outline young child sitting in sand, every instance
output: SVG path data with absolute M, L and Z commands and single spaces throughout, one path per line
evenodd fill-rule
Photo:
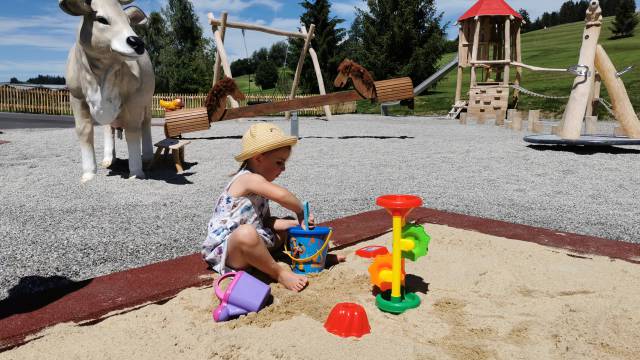
M 269 123 L 261 122 L 251 126 L 242 139 L 242 152 L 234 158 L 242 164 L 239 170 L 233 177 L 220 196 L 208 225 L 208 234 L 203 244 L 202 254 L 214 270 L 222 274 L 232 269 L 242 269 L 254 267 L 270 276 L 288 289 L 295 291 L 301 291 L 307 284 L 307 278 L 277 264 L 269 251 L 285 242 L 287 229 L 298 225 L 303 226 L 304 216 L 302 204 L 295 195 L 282 187 L 272 183 L 284 170 L 292 148 L 297 142 L 297 137 L 285 136 L 281 129 Z M 295 213 L 297 220 L 275 218 L 270 215 L 268 200 L 272 200 Z M 313 221 L 310 215 L 309 223 Z

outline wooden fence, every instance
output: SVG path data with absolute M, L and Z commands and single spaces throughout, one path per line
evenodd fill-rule
M 0 86 L 0 112 L 12 112 L 35 113 L 58 115 L 72 115 L 70 106 L 68 90 L 55 90 L 44 88 L 27 88 L 23 89 L 10 86 Z M 152 104 L 152 111 L 153 117 L 164 117 L 164 109 L 159 106 L 159 99 L 170 100 L 178 97 L 183 99 L 186 108 L 203 107 L 207 94 L 171 94 L 154 94 Z M 246 100 L 240 101 L 240 106 L 244 106 L 248 103 L 273 102 L 286 100 L 286 95 L 248 95 Z M 356 102 L 350 102 L 331 106 L 332 114 L 356 113 Z M 321 116 L 325 114 L 322 107 L 299 109 L 298 114 L 302 116 Z M 298 97 L 308 97 L 314 95 L 298 95 Z

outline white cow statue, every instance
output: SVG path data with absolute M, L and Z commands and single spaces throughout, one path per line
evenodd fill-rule
M 134 0 L 59 0 L 60 9 L 71 15 L 83 17 L 78 33 L 77 41 L 71 49 L 68 58 L 66 73 L 66 83 L 71 95 L 70 100 L 75 120 L 75 125 L 81 148 L 83 174 L 81 179 L 83 183 L 94 178 L 96 173 L 96 163 L 93 142 L 93 122 L 104 126 L 104 157 L 102 163 L 104 167 L 111 166 L 115 155 L 114 137 L 111 127 L 124 129 L 128 151 L 130 176 L 144 179 L 143 162 L 149 162 L 153 155 L 153 146 L 151 136 L 151 106 L 155 83 L 153 68 L 143 42 L 134 32 L 130 25 L 145 24 L 147 19 L 145 13 L 135 6 L 122 8 Z

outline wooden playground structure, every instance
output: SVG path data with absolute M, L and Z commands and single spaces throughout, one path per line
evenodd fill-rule
M 259 104 L 227 109 L 226 103 L 227 96 L 239 101 L 244 96 L 230 77 L 218 81 L 211 91 L 204 107 L 174 111 L 166 113 L 165 134 L 168 138 L 178 137 L 187 132 L 200 131 L 209 129 L 211 123 L 217 121 L 253 117 L 310 107 L 320 106 L 367 99 L 381 103 L 383 102 L 413 99 L 414 95 L 412 79 L 405 77 L 378 81 L 374 81 L 366 69 L 353 61 L 346 59 L 340 65 L 338 69 L 339 72 L 334 82 L 335 87 L 342 87 L 346 85 L 348 79 L 351 79 L 355 89 L 350 91 L 344 91 L 327 94 L 276 102 Z
M 522 68 L 534 71 L 570 73 L 576 75 L 561 123 L 553 127 L 551 135 L 533 135 L 525 137 L 524 141 L 547 144 L 601 145 L 626 144 L 631 145 L 640 144 L 640 123 L 620 77 L 631 68 L 618 72 L 603 47 L 598 44 L 602 25 L 602 16 L 598 0 L 591 0 L 585 16 L 585 26 L 578 64 L 565 69 L 543 68 L 522 63 L 520 33 L 523 18 L 503 0 L 478 0 L 459 20 L 459 59 L 455 103 L 450 113 L 453 118 L 460 116 L 462 124 L 470 117 L 482 123 L 489 117 L 496 118 L 496 125 L 504 125 L 506 115 L 509 127 L 515 130 L 522 130 L 522 117 L 520 113 L 508 108 L 510 87 L 515 89 L 512 103 L 516 104 L 520 91 L 538 96 L 547 97 L 521 88 Z M 597 134 L 597 103 L 602 103 L 618 122 L 620 131 L 612 136 Z M 469 101 L 462 100 L 462 81 L 464 69 L 471 67 Z M 529 115 L 528 131 L 541 132 L 543 128 L 539 120 L 539 110 L 532 110 Z M 600 97 L 600 91 L 603 82 L 611 99 L 611 107 Z M 515 82 L 509 83 L 510 66 L 516 66 Z M 583 135 L 583 123 L 586 130 Z
M 221 69 L 226 77 L 233 78 L 227 54 L 224 45 L 225 34 L 227 28 L 241 29 L 244 33 L 245 30 L 257 31 L 279 36 L 304 39 L 304 45 L 299 57 L 294 78 L 289 96 L 289 99 L 294 99 L 298 87 L 303 66 L 307 53 L 311 57 L 318 84 L 318 87 L 321 95 L 325 95 L 326 91 L 317 55 L 311 44 L 311 40 L 315 37 L 315 25 L 311 24 L 308 31 L 304 25 L 301 25 L 301 32 L 294 32 L 277 29 L 254 24 L 227 21 L 228 14 L 223 12 L 220 20 L 217 20 L 212 13 L 208 13 L 208 18 L 213 32 L 216 45 L 216 57 L 215 61 L 213 82 L 212 87 L 221 77 Z M 324 111 L 327 118 L 331 120 L 331 111 L 328 105 L 325 105 Z M 238 108 L 239 104 L 230 97 L 230 101 L 233 108 Z
M 458 56 L 458 70 L 456 86 L 455 102 L 451 114 L 455 119 L 465 108 L 469 116 L 477 118 L 495 116 L 498 112 L 507 110 L 509 103 L 510 83 L 510 67 L 513 62 L 521 62 L 521 37 L 522 16 L 501 0 L 490 1 L 480 0 L 458 19 L 459 33 Z M 464 71 L 470 67 L 470 88 L 468 94 L 468 101 L 462 100 L 462 83 Z M 516 84 L 520 83 L 522 70 L 520 66 L 516 66 Z

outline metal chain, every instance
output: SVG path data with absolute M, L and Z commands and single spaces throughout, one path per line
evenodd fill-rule
M 539 97 L 549 99 L 567 99 L 570 97 L 568 96 L 553 96 L 540 94 L 526 89 L 518 85 L 513 84 L 511 87 L 521 92 L 531 96 Z

